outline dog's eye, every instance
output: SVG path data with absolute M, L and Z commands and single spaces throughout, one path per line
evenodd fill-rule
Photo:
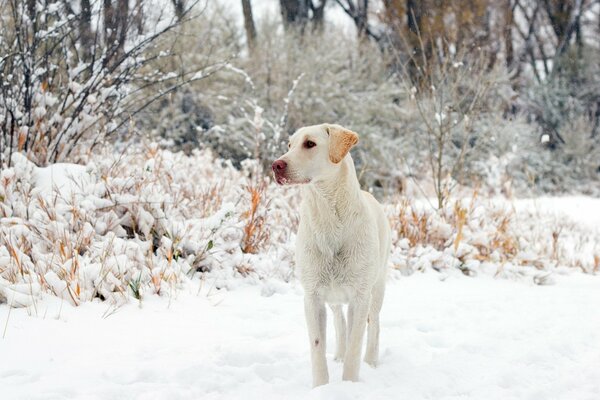
M 312 148 L 316 146 L 316 143 L 312 141 L 309 140 L 304 143 L 304 147 L 308 148 L 308 149 Z
M 291 143 L 288 143 L 288 149 L 291 148 Z

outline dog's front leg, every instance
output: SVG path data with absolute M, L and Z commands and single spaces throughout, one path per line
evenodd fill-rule
M 335 361 L 343 361 L 345 355 L 346 349 L 346 342 L 347 338 L 346 327 L 346 322 L 343 310 L 342 305 L 337 304 L 335 305 L 331 305 L 330 307 L 333 313 L 334 325 L 336 333 L 336 342 Z
M 305 298 L 305 313 L 307 324 L 311 354 L 313 381 L 313 387 L 327 384 L 329 379 L 326 358 L 326 310 L 324 301 L 315 294 L 306 293 Z
M 349 324 L 351 324 L 349 334 L 346 353 L 343 370 L 343 380 L 358 381 L 361 357 L 362 344 L 368 316 L 369 302 L 368 296 L 362 296 L 354 299 L 349 305 Z

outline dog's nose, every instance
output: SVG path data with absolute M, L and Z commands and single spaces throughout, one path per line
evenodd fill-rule
M 282 172 L 287 168 L 287 164 L 285 161 L 281 160 L 275 160 L 277 161 L 273 162 L 272 167 L 273 171 L 277 173 L 278 172 Z

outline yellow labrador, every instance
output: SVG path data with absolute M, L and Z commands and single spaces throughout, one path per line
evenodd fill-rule
M 278 184 L 302 184 L 302 200 L 296 248 L 296 260 L 305 294 L 305 312 L 311 351 L 313 386 L 327 384 L 329 379 L 326 358 L 326 302 L 333 311 L 337 342 L 335 360 L 343 360 L 343 380 L 358 381 L 363 337 L 368 321 L 368 334 L 365 361 L 373 366 L 377 365 L 379 348 L 379 317 L 384 295 L 387 264 L 391 243 L 390 227 L 382 208 L 372 195 L 360 189 L 353 161 L 348 151 L 359 141 L 357 134 L 338 125 L 324 124 L 301 128 L 290 137 L 288 152 L 273 163 L 274 176 Z M 342 307 L 348 303 L 347 326 Z

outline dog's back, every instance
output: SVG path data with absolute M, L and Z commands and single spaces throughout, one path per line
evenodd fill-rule
M 374 220 L 377 226 L 377 229 L 379 241 L 379 264 L 384 272 L 387 268 L 387 265 L 391 248 L 391 230 L 388 219 L 386 216 L 382 206 L 374 197 L 371 193 L 365 191 L 361 191 L 363 196 L 371 211 L 374 217 Z

